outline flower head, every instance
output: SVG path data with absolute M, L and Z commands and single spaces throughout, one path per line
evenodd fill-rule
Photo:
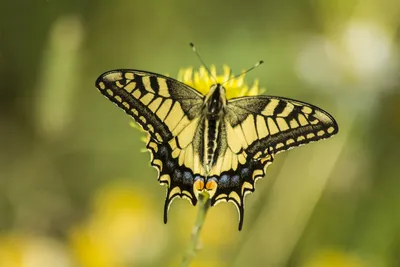
M 226 95 L 227 99 L 238 97 L 247 96 L 253 96 L 261 94 L 264 90 L 258 88 L 258 80 L 255 80 L 252 86 L 250 87 L 244 83 L 245 74 L 239 76 L 233 79 L 232 78 L 234 77 L 230 68 L 226 65 L 223 66 L 223 75 L 217 75 L 215 66 L 212 64 L 210 70 L 212 77 L 208 72 L 204 66 L 200 67 L 198 71 L 194 70 L 191 68 L 181 69 L 178 74 L 178 80 L 194 88 L 203 94 L 207 94 L 211 86 L 217 82 L 218 83 L 223 84 L 226 89 Z

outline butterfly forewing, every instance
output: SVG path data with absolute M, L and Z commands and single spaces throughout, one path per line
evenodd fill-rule
M 184 128 L 190 119 L 193 119 L 202 103 L 202 96 L 195 90 L 171 78 L 160 75 L 147 72 L 128 70 L 117 70 L 104 73 L 96 80 L 96 86 L 100 91 L 104 95 L 123 109 L 155 139 L 159 142 L 168 141 L 173 138 L 173 131 L 177 128 Z
M 247 97 L 232 99 L 228 104 L 228 110 L 227 117 L 233 128 L 241 127 L 244 136 L 247 136 L 246 142 L 242 142 L 242 146 L 246 153 L 255 158 L 261 158 L 265 155 L 274 154 L 311 142 L 325 139 L 330 137 L 338 132 L 338 127 L 336 122 L 332 116 L 325 111 L 315 106 L 302 102 L 286 98 L 267 96 L 260 96 L 256 97 Z

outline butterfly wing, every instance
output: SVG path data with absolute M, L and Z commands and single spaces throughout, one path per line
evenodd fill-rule
M 148 72 L 132 70 L 114 70 L 102 74 L 96 81 L 96 86 L 100 92 L 130 115 L 156 142 L 161 143 L 171 140 L 178 132 L 187 125 L 189 121 L 196 117 L 199 109 L 203 102 L 203 96 L 198 92 L 192 88 L 171 78 L 161 75 Z
M 152 156 L 151 164 L 159 170 L 158 181 L 168 186 L 164 210 L 164 221 L 167 222 L 167 213 L 172 200 L 177 197 L 187 198 L 194 206 L 197 200 L 193 192 L 193 173 L 190 168 L 192 168 L 196 159 L 194 156 L 197 152 L 198 147 L 192 144 L 200 117 L 200 112 L 204 96 L 192 88 L 169 77 L 153 73 L 134 70 L 113 70 L 103 74 L 96 80 L 96 86 L 100 92 L 131 116 L 150 136 L 147 147 Z
M 256 179 L 264 177 L 266 167 L 272 162 L 275 154 L 301 145 L 330 137 L 338 132 L 338 126 L 333 117 L 325 111 L 315 106 L 291 99 L 268 96 L 257 96 L 255 97 L 244 97 L 232 99 L 227 104 L 225 120 L 226 144 L 227 148 L 223 154 L 219 156 L 223 164 L 220 173 L 217 190 L 211 201 L 212 205 L 222 201 L 229 201 L 234 203 L 239 211 L 239 231 L 243 225 L 244 202 L 244 196 L 248 193 L 254 192 Z

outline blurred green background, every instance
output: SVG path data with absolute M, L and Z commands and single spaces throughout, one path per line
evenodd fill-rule
M 256 77 L 268 94 L 289 97 L 312 103 L 330 112 L 338 121 L 340 132 L 334 138 L 295 149 L 277 156 L 266 177 L 257 183 L 257 191 L 246 198 L 246 214 L 243 232 L 237 232 L 237 213 L 233 205 L 224 203 L 210 209 L 202 235 L 202 248 L 191 266 L 274 266 L 325 267 L 400 266 L 400 37 L 400 2 L 396 0 L 380 0 L 204 1 L 68 1 L 64 0 L 12 1 L 1 0 L 0 39 L 0 267 L 76 267 L 177 266 L 188 241 L 197 210 L 184 200 L 176 200 L 170 209 L 168 225 L 163 225 L 162 218 L 165 190 L 156 180 L 156 170 L 149 166 L 149 153 L 143 153 L 143 133 L 130 126 L 130 118 L 104 98 L 94 87 L 94 81 L 104 71 L 116 68 L 134 68 L 176 76 L 180 68 L 201 66 L 187 44 L 192 41 L 208 64 L 229 65 L 236 74 L 263 58 L 266 63 L 248 74 L 245 81 L 250 85 Z

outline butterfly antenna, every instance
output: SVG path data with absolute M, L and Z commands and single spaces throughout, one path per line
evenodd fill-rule
M 258 61 L 257 63 L 247 70 L 231 78 L 230 78 L 223 83 L 222 85 L 226 83 L 231 80 L 235 79 L 251 71 L 259 66 L 265 62 L 262 60 Z
M 190 45 L 193 51 L 196 55 L 197 56 L 201 63 L 207 71 L 209 75 L 213 78 L 214 82 L 217 83 L 217 82 L 216 78 L 212 74 L 210 70 L 204 62 L 197 51 L 195 46 L 191 41 Z

